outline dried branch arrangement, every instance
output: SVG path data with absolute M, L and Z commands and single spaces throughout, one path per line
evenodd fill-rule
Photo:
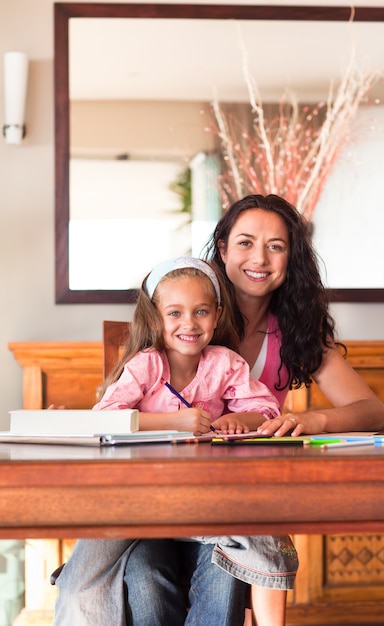
M 314 105 L 299 105 L 293 94 L 285 93 L 274 114 L 268 118 L 256 85 L 249 74 L 246 61 L 243 66 L 248 90 L 252 121 L 248 128 L 220 105 L 216 98 L 213 103 L 214 121 L 215 130 L 221 141 L 224 170 L 219 181 L 223 207 L 227 208 L 232 202 L 250 193 L 274 193 L 282 196 L 294 205 L 309 222 L 325 182 L 343 146 L 350 136 L 351 124 L 357 113 L 359 105 L 366 99 L 370 89 L 380 77 L 379 72 L 359 70 L 353 54 L 337 89 L 331 84 L 327 100 Z

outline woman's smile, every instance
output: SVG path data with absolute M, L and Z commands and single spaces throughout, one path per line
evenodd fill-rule
M 244 273 L 252 279 L 257 280 L 263 280 L 267 278 L 270 274 L 269 272 L 260 272 L 249 270 L 244 270 Z

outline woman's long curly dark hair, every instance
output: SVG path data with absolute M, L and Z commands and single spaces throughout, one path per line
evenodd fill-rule
M 236 302 L 234 287 L 226 275 L 225 265 L 221 257 L 220 249 L 226 249 L 230 233 L 239 216 L 247 210 L 258 209 L 275 213 L 282 218 L 287 227 L 289 235 L 290 252 L 286 280 L 273 294 L 270 305 L 270 310 L 277 318 L 282 337 L 282 344 L 280 352 L 281 359 L 290 372 L 289 388 L 297 388 L 304 383 L 307 387 L 312 381 L 311 375 L 321 366 L 324 349 L 334 341 L 334 321 L 330 315 L 327 295 L 320 277 L 316 255 L 310 240 L 308 224 L 293 206 L 282 198 L 273 194 L 265 196 L 257 194 L 247 196 L 233 204 L 219 221 L 211 239 L 207 244 L 205 257 L 213 266 L 216 272 L 221 278 L 232 297 L 235 320 L 240 339 L 244 336 L 244 319 Z

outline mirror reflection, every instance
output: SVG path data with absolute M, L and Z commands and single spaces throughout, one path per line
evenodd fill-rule
M 143 277 L 160 259 L 190 252 L 198 256 L 221 213 L 222 201 L 217 181 L 223 166 L 220 140 L 214 128 L 212 101 L 216 100 L 239 119 L 248 120 L 252 117 L 246 75 L 254 78 L 264 103 L 279 103 L 285 90 L 290 89 L 301 102 L 314 103 L 327 99 L 332 80 L 337 86 L 353 50 L 358 66 L 384 69 L 384 51 L 381 44 L 384 26 L 380 23 L 247 20 L 126 18 L 73 18 L 69 20 L 69 71 L 70 125 L 69 203 L 70 211 L 69 238 L 69 290 L 124 290 L 138 287 Z M 364 288 L 366 278 L 354 276 L 349 284 L 343 284 L 344 278 L 331 273 L 333 283 L 330 287 Z M 370 94 L 370 103 L 384 101 L 378 84 Z M 334 263 L 325 247 L 320 253 L 327 267 Z M 380 274 L 368 288 L 384 288 L 384 279 Z M 325 230 L 320 219 L 319 234 Z

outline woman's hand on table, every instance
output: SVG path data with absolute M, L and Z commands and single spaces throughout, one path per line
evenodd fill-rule
M 282 436 L 297 436 L 303 434 L 304 430 L 304 425 L 299 422 L 299 415 L 287 414 L 275 418 L 266 420 L 264 423 L 257 428 L 257 432 L 261 435 L 266 435 L 279 437 Z
M 318 434 L 325 431 L 325 425 L 326 421 L 325 416 L 321 411 L 310 411 L 303 413 L 288 413 L 270 420 L 267 420 L 257 428 L 257 432 L 264 435 L 285 436 L 299 436 L 305 434 Z

